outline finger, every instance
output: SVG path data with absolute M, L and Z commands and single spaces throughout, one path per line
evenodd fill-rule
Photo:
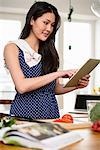
M 89 81 L 89 78 L 85 77 L 82 77 L 81 81 L 82 80 Z
M 86 84 L 86 86 L 89 82 L 89 80 L 85 80 L 81 79 L 83 80 L 80 79 L 78 82 L 78 86 L 79 85 L 83 84 L 81 85 Z
M 90 78 L 90 75 L 88 74 L 84 77 L 89 78 Z

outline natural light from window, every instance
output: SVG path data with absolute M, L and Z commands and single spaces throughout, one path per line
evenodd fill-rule
M 91 56 L 91 24 L 87 23 L 77 22 L 65 22 L 64 25 L 64 56 L 63 54 L 64 62 L 64 67 L 63 65 L 64 70 L 69 69 L 77 69 L 88 60 Z M 88 88 L 84 88 L 83 90 L 77 90 L 73 92 L 68 93 L 64 95 L 64 109 L 70 110 L 73 109 L 74 105 L 75 98 L 76 94 L 76 92 L 81 93 L 81 92 L 85 94 L 86 93 L 87 93 L 91 90 L 89 85 Z
M 14 90 L 13 82 L 12 81 L 10 75 L 6 69 L 5 70 L 4 64 L 3 53 L 4 47 L 8 42 L 9 41 L 16 40 L 19 36 L 21 29 L 21 25 L 20 21 L 12 20 L 0 20 L 0 91 L 8 91 L 6 90 L 10 91 Z

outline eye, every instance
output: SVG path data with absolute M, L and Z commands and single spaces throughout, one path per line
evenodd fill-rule
M 55 24 L 51 24 L 51 25 L 54 29 Z
M 49 23 L 45 21 L 43 23 L 46 25 Z

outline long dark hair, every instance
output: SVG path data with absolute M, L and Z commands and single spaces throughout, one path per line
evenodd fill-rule
M 40 2 L 35 2 L 31 7 L 28 12 L 26 18 L 26 22 L 24 27 L 21 33 L 20 38 L 23 39 L 27 38 L 29 36 L 32 26 L 31 28 L 30 22 L 32 18 L 35 20 L 39 17 L 40 17 L 44 14 L 48 12 L 54 13 L 55 17 L 55 23 L 53 31 L 49 37 L 46 41 L 40 41 L 39 45 L 39 49 L 38 51 L 42 56 L 42 60 L 43 74 L 49 73 L 57 71 L 57 70 L 59 66 L 59 57 L 55 47 L 55 37 L 56 33 L 60 26 L 61 20 L 57 10 L 54 6 L 46 2 L 44 2 L 38 1 Z

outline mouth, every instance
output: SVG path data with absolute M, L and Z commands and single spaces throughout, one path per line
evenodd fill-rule
M 51 34 L 49 33 L 42 33 L 44 37 L 48 38 L 47 37 Z

